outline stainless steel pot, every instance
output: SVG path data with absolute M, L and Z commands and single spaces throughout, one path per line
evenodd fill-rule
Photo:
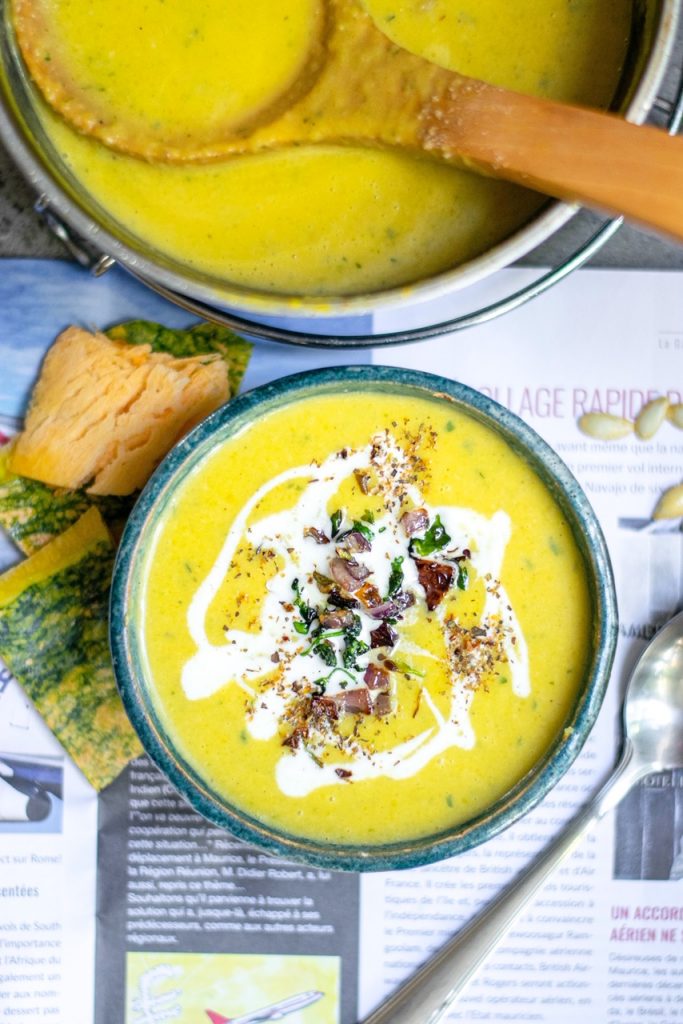
M 615 230 L 607 227 L 564 265 L 524 292 L 506 298 L 487 309 L 454 321 L 372 339 L 337 334 L 326 327 L 326 319 L 364 315 L 381 308 L 428 301 L 465 288 L 522 258 L 564 225 L 577 213 L 577 207 L 550 200 L 529 223 L 477 258 L 415 285 L 358 296 L 330 298 L 276 295 L 237 286 L 191 269 L 148 247 L 115 220 L 86 193 L 58 155 L 35 112 L 32 91 L 17 54 L 7 20 L 7 3 L 0 0 L 0 9 L 6 29 L 0 40 L 0 136 L 38 196 L 38 208 L 80 262 L 99 274 L 116 262 L 161 294 L 196 314 L 257 335 L 298 344 L 357 345 L 412 340 L 491 318 L 540 292 L 580 264 Z M 614 105 L 630 120 L 638 124 L 648 119 L 672 55 L 683 0 L 635 0 L 631 47 Z M 260 318 L 302 317 L 310 323 L 310 332 L 261 324 Z

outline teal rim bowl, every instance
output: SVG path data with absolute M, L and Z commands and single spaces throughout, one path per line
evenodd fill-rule
M 153 475 L 132 512 L 121 541 L 114 570 L 110 615 L 110 638 L 115 674 L 124 705 L 147 753 L 189 804 L 207 819 L 245 841 L 278 855 L 333 870 L 390 870 L 415 867 L 458 854 L 497 835 L 536 805 L 568 770 L 584 744 L 600 709 L 613 659 L 617 632 L 617 607 L 612 571 L 603 533 L 585 494 L 557 454 L 524 422 L 496 402 L 461 384 L 428 373 L 366 365 L 324 369 L 290 376 L 241 395 L 208 417 L 172 450 Z M 436 834 L 373 846 L 349 845 L 297 836 L 261 822 L 215 791 L 199 771 L 177 749 L 155 707 L 142 666 L 140 608 L 146 551 L 174 494 L 197 464 L 218 446 L 258 418 L 285 405 L 311 396 L 361 392 L 382 392 L 444 401 L 493 430 L 534 469 L 568 519 L 584 561 L 593 610 L 592 647 L 583 684 L 572 710 L 545 756 L 503 797 L 473 819 Z

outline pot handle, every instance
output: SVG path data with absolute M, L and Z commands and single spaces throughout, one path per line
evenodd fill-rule
M 80 237 L 75 235 L 65 223 L 52 209 L 46 196 L 41 194 L 34 204 L 34 210 L 43 220 L 50 231 L 60 240 L 74 260 L 94 276 L 99 277 L 111 268 L 116 262 L 113 258 L 90 247 Z

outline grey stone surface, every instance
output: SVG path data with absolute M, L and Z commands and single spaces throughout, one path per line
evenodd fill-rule
M 33 211 L 34 195 L 12 163 L 11 157 L 0 143 L 0 257 L 26 257 L 69 258 L 62 244 L 53 236 Z M 664 240 L 626 225 L 592 260 L 592 265 L 607 267 L 637 267 L 657 269 L 683 269 L 683 246 L 668 243 Z M 586 239 L 599 222 L 593 215 L 584 212 L 546 243 L 527 257 L 523 262 L 528 265 L 548 266 L 558 263 Z M 681 25 L 676 53 L 661 94 L 670 100 L 674 100 L 683 68 L 683 25 Z
M 57 240 L 33 211 L 34 194 L 13 164 L 7 151 L 0 144 L 0 257 L 22 257 L 69 258 L 61 243 Z

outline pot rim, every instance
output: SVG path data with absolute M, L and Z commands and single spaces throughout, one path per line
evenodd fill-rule
M 85 210 L 86 201 L 99 206 L 78 183 L 78 198 L 71 198 L 59 182 L 47 155 L 22 128 L 12 106 L 15 96 L 6 97 L 0 89 L 0 135 L 20 170 L 42 199 L 46 199 L 50 208 L 91 247 L 117 262 L 154 289 L 159 285 L 165 292 L 198 299 L 223 311 L 234 311 L 263 318 L 301 316 L 319 319 L 368 315 L 379 309 L 416 305 L 465 289 L 522 258 L 560 229 L 581 209 L 579 205 L 550 200 L 546 207 L 506 238 L 472 260 L 420 281 L 363 295 L 337 296 L 305 296 L 266 292 L 212 279 L 205 275 L 194 276 L 175 268 L 175 261 L 159 252 L 154 256 L 144 255 Z M 626 119 L 637 124 L 643 123 L 651 111 L 674 49 L 683 0 L 663 0 L 651 50 L 640 80 L 624 113 Z
M 329 869 L 361 871 L 395 870 L 426 864 L 463 852 L 493 837 L 532 809 L 566 772 L 582 748 L 597 717 L 605 693 L 616 646 L 617 628 L 616 594 L 608 550 L 599 522 L 584 492 L 562 460 L 531 427 L 497 402 L 458 382 L 418 371 L 366 365 L 326 368 L 285 377 L 240 395 L 202 422 L 166 457 L 143 491 L 126 525 L 115 563 L 110 605 L 110 641 L 115 674 L 125 708 L 149 756 L 195 809 L 211 821 L 240 838 L 276 854 Z M 510 791 L 472 820 L 430 836 L 379 845 L 369 849 L 359 844 L 331 844 L 294 835 L 264 824 L 215 793 L 172 745 L 154 707 L 141 665 L 140 630 L 134 626 L 148 550 L 170 498 L 215 446 L 235 434 L 259 416 L 313 394 L 359 391 L 379 390 L 448 401 L 502 437 L 536 472 L 566 515 L 584 560 L 593 610 L 592 648 L 584 674 L 584 683 L 564 726 L 541 759 Z

